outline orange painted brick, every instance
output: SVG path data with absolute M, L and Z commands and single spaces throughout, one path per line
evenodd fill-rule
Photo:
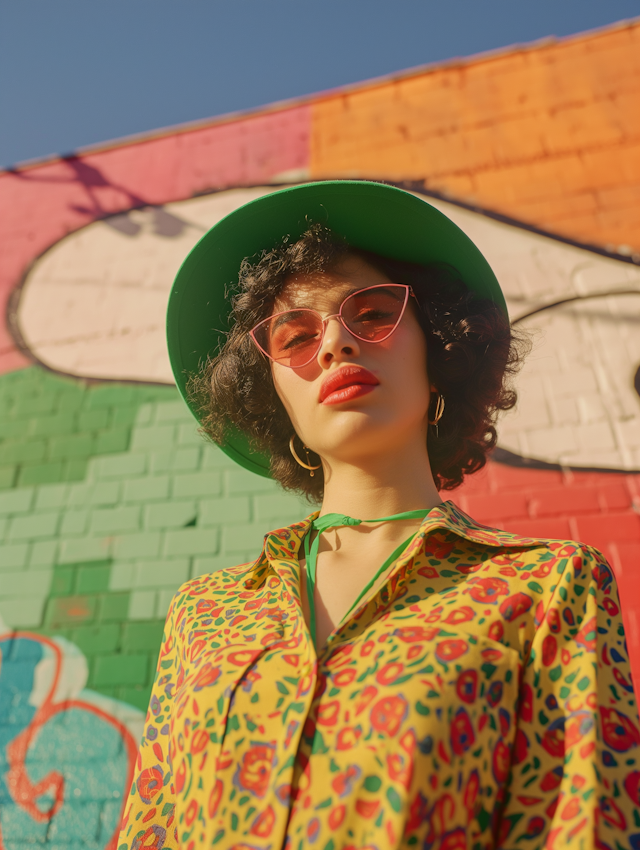
M 530 512 L 532 517 L 560 516 L 596 512 L 601 509 L 598 491 L 595 487 L 574 487 L 566 486 L 547 490 L 538 491 L 531 495 Z
M 468 494 L 463 497 L 463 510 L 481 522 L 488 523 L 516 518 L 526 518 L 528 514 L 528 501 L 524 493 L 488 493 L 484 494 Z
M 602 551 L 611 543 L 620 543 L 635 542 L 640 543 L 640 516 L 631 512 L 626 513 L 596 514 L 585 516 L 576 517 L 575 524 L 577 537 L 580 541 L 594 546 Z
M 598 490 L 600 503 L 605 510 L 610 511 L 619 511 L 629 507 L 631 504 L 631 496 L 626 481 L 619 481 L 608 483 L 598 486 Z
M 559 539 L 563 540 L 572 539 L 571 527 L 569 521 L 565 519 L 558 519 L 547 518 L 543 519 L 513 519 L 504 522 L 501 527 L 508 531 L 522 536 L 543 539 Z
M 560 471 L 552 470 L 529 469 L 509 466 L 505 464 L 492 463 L 490 469 L 493 482 L 496 490 L 513 489 L 525 489 L 529 490 L 549 488 L 563 485 L 563 476 Z

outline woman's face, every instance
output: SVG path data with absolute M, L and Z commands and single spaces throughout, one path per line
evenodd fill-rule
M 322 344 L 315 358 L 305 367 L 293 369 L 272 361 L 271 366 L 275 388 L 287 411 L 296 432 L 305 444 L 330 464 L 332 459 L 349 463 L 366 463 L 367 456 L 380 455 L 405 444 L 420 447 L 426 454 L 427 419 L 430 395 L 427 367 L 426 341 L 414 313 L 411 296 L 402 319 L 392 335 L 381 343 L 367 343 L 351 335 L 336 318 L 329 320 Z M 393 281 L 358 257 L 350 255 L 335 271 L 291 277 L 274 306 L 274 313 L 298 307 L 310 307 L 324 316 L 337 314 L 346 295 L 356 290 Z M 370 373 L 345 377 L 351 366 L 361 367 Z

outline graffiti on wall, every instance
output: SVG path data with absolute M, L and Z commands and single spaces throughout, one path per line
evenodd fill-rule
M 140 711 L 86 689 L 87 660 L 76 646 L 63 638 L 48 638 L 28 632 L 10 631 L 0 625 L 0 812 L 0 848 L 47 842 L 69 848 L 89 842 L 105 848 L 115 840 L 122 806 L 122 790 L 132 773 L 144 716 Z

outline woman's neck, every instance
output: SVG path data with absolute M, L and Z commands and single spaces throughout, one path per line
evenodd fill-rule
M 342 513 L 355 518 L 366 520 L 424 508 L 428 510 L 442 502 L 435 484 L 426 452 L 406 451 L 380 454 L 357 465 L 331 460 L 325 464 L 325 490 L 320 514 Z

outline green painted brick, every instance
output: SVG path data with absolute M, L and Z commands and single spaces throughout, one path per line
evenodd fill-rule
M 0 541 L 4 540 L 8 530 L 9 526 L 9 519 L 5 517 L 0 517 Z
M 148 680 L 148 656 L 144 654 L 127 655 L 117 654 L 95 656 L 91 679 L 91 684 L 95 686 L 124 685 L 145 685 Z
M 118 699 L 139 709 L 145 713 L 148 708 L 151 696 L 151 686 L 145 687 L 123 687 L 118 689 L 117 694 Z
M 11 418 L 7 415 L 8 411 L 3 407 L 3 418 L 0 422 L 0 439 L 15 438 L 24 437 L 26 431 L 30 430 L 30 421 L 20 418 Z
M 0 594 L 3 598 L 14 597 L 27 596 L 37 590 L 40 595 L 46 594 L 49 590 L 52 574 L 52 570 L 19 570 L 17 571 L 7 571 L 2 573 L 2 580 L 0 584 Z
M 108 537 L 104 538 L 83 537 L 81 538 L 74 538 L 61 541 L 60 552 L 58 557 L 59 563 L 72 563 L 80 561 L 102 560 L 110 556 L 113 543 L 112 538 Z
M 128 590 L 133 590 L 136 584 L 137 562 L 134 560 L 117 560 L 111 565 L 109 580 L 109 590 L 113 591 Z
M 177 431 L 177 444 L 183 446 L 189 446 L 202 441 L 202 437 L 198 431 L 198 426 L 194 419 L 190 419 L 190 421 L 180 424 Z
M 47 600 L 45 596 L 36 596 L 33 592 L 27 596 L 22 598 L 13 598 L 0 601 L 0 616 L 8 626 L 15 628 L 38 628 L 42 623 L 45 604 Z
M 158 591 L 156 603 L 156 616 L 165 619 L 172 600 L 179 587 L 169 589 L 161 589 Z
M 157 593 L 153 590 L 137 590 L 131 592 L 128 613 L 128 619 L 133 620 L 149 620 L 156 618 L 156 601 Z
M 176 400 L 168 402 L 161 402 L 155 405 L 155 415 L 154 419 L 156 423 L 161 424 L 172 422 L 183 422 L 191 418 L 188 410 L 185 404 L 180 398 Z
M 100 481 L 93 483 L 84 482 L 70 486 L 67 501 L 70 506 L 74 506 L 85 507 L 89 505 L 97 507 L 102 506 L 116 505 L 120 502 L 121 482 L 117 481 Z
M 167 531 L 165 535 L 164 550 L 165 556 L 193 555 L 216 554 L 218 547 L 218 531 L 213 529 L 185 528 L 184 529 Z
M 110 408 L 100 408 L 96 409 L 84 410 L 78 413 L 77 423 L 78 421 L 78 431 L 96 431 L 107 428 L 109 424 L 110 414 Z M 68 430 L 72 430 L 70 427 Z
M 122 630 L 122 647 L 124 652 L 142 652 L 146 651 L 158 653 L 162 641 L 164 626 L 164 620 L 159 619 L 157 620 L 141 622 L 129 622 L 124 624 Z
M 55 569 L 53 574 L 50 591 L 50 596 L 69 596 L 73 594 L 75 590 L 76 569 L 72 567 L 64 567 Z
M 89 566 L 78 569 L 76 591 L 79 594 L 96 594 L 108 590 L 111 567 L 110 565 L 101 565 L 93 567 Z
M 262 549 L 264 542 L 265 529 L 263 525 L 251 524 L 240 524 L 236 525 L 226 524 L 223 529 L 222 544 L 222 552 L 226 554 L 236 552 L 243 552 L 249 550 L 255 550 L 255 556 L 256 558 Z
M 147 531 L 142 533 L 119 536 L 115 538 L 113 546 L 114 555 L 118 558 L 123 559 L 129 559 L 149 557 L 153 557 L 159 554 L 161 545 L 161 534 L 157 531 Z
M 255 512 L 255 519 L 260 522 L 275 522 L 274 527 L 292 523 L 303 519 L 316 509 L 302 499 L 292 494 L 280 492 L 275 494 L 254 496 L 253 501 Z
M 9 532 L 9 539 L 17 541 L 20 540 L 46 538 L 54 536 L 56 534 L 60 519 L 60 511 L 52 512 L 16 517 L 11 520 Z
M 39 485 L 56 483 L 64 479 L 64 462 L 60 460 L 39 464 L 29 464 L 21 466 L 18 475 L 18 482 L 20 486 Z
M 277 485 L 273 480 L 263 477 L 242 469 L 238 468 L 232 470 L 226 471 L 225 476 L 227 485 L 226 490 L 230 495 L 242 494 L 267 493 L 275 495 L 279 492 Z
M 261 547 L 251 552 L 235 552 L 227 554 L 223 554 L 212 557 L 200 557 L 194 558 L 191 571 L 191 577 L 196 577 L 202 575 L 213 573 L 221 569 L 226 569 L 255 561 L 260 553 Z
M 169 493 L 170 477 L 157 475 L 131 479 L 124 482 L 123 502 L 149 502 L 167 500 Z
M 132 450 L 141 450 L 160 449 L 173 446 L 176 435 L 176 427 L 172 424 L 163 425 L 137 426 L 133 431 L 131 444 Z
M 27 488 L 23 489 L 17 489 L 4 493 L 0 493 L 0 515 L 25 513 L 31 509 L 34 499 L 35 492 L 34 488 Z
M 45 617 L 45 623 L 52 628 L 59 626 L 71 626 L 75 624 L 82 624 L 91 622 L 95 620 L 98 606 L 98 600 L 96 596 L 75 595 L 64 597 L 51 597 L 48 601 Z
M 46 442 L 42 439 L 36 440 L 31 439 L 27 440 L 16 439 L 3 441 L 0 445 L 0 464 L 25 463 L 29 463 L 34 464 L 44 459 L 46 454 L 47 446 Z
M 195 501 L 191 500 L 183 501 L 174 500 L 146 506 L 144 510 L 144 524 L 146 528 L 156 529 L 182 527 L 193 521 L 197 518 L 197 510 Z
M 37 489 L 34 509 L 37 511 L 43 511 L 62 508 L 66 503 L 69 487 L 70 485 L 64 484 L 54 484 L 42 486 Z
M 93 435 L 81 433 L 62 437 L 55 437 L 50 440 L 49 451 L 49 456 L 52 460 L 85 457 L 95 454 L 95 439 Z
M 134 586 L 139 589 L 169 587 L 175 591 L 181 584 L 188 580 L 190 571 L 190 562 L 188 558 L 178 558 L 170 560 L 161 560 L 155 559 L 147 561 L 141 561 L 137 563 L 134 575 Z
M 88 458 L 78 458 L 67 460 L 64 465 L 63 476 L 63 480 L 69 482 L 81 481 L 85 479 L 87 475 L 89 460 Z
M 55 409 L 57 401 L 57 395 L 54 393 L 46 393 L 35 395 L 25 393 L 17 399 L 13 409 L 14 414 L 21 416 L 37 414 L 46 414 L 50 413 Z
M 197 497 L 215 496 L 221 493 L 222 478 L 219 472 L 200 472 L 184 475 L 176 475 L 173 480 L 172 489 L 174 498 Z
M 59 533 L 64 536 L 80 536 L 85 534 L 87 530 L 89 521 L 89 511 L 80 509 L 68 509 L 63 515 Z
M 195 446 L 193 447 L 181 448 L 158 452 L 153 452 L 150 456 L 150 466 L 151 470 L 154 474 L 172 472 L 184 472 L 198 469 L 200 462 L 201 446 Z
M 67 412 L 76 412 L 81 409 L 86 395 L 86 389 L 80 385 L 76 387 L 68 386 L 63 391 L 58 394 L 57 401 L 57 410 Z
M 128 618 L 129 600 L 130 594 L 127 592 L 113 593 L 103 594 L 99 597 L 98 612 L 98 620 L 102 622 L 110 622 L 114 621 L 120 623 Z
M 17 465 L 13 465 L 9 466 L 0 466 L 0 490 L 5 490 L 14 487 L 17 475 L 18 467 Z
M 8 544 L 0 545 L 0 571 L 9 570 L 15 568 L 21 568 L 25 566 L 27 562 L 28 550 L 28 544 L 24 543 Z
M 121 628 L 120 624 L 112 623 L 110 624 L 103 624 L 80 627 L 73 630 L 71 639 L 81 650 L 86 655 L 91 656 L 104 653 L 114 652 L 119 649 Z
M 90 527 L 92 533 L 119 533 L 137 530 L 140 526 L 140 518 L 141 512 L 139 506 L 132 506 L 130 507 L 100 508 L 92 511 Z
M 120 497 L 122 485 L 120 481 L 99 481 L 92 486 L 89 498 L 89 504 L 96 507 L 101 506 L 116 505 L 120 501 Z
M 205 500 L 201 501 L 198 520 L 198 526 L 207 526 L 232 522 L 248 522 L 251 518 L 251 503 L 248 496 L 237 496 L 233 497 Z
M 155 421 L 156 405 L 152 403 L 146 403 L 139 406 L 135 419 L 135 427 L 149 426 Z
M 210 442 L 202 440 L 203 446 L 201 470 L 232 470 L 237 469 L 237 465 L 220 449 Z
M 35 541 L 31 546 L 28 562 L 29 568 L 40 567 L 52 567 L 56 562 L 59 543 L 59 538 L 51 538 L 53 539 Z
M 136 388 L 130 385 L 110 384 L 112 385 L 100 385 L 95 387 L 88 393 L 84 403 L 85 408 L 89 409 L 93 409 L 101 407 L 110 407 L 127 406 L 133 403 L 136 399 Z
M 130 429 L 125 427 L 119 427 L 99 432 L 96 436 L 95 451 L 98 454 L 118 453 L 126 451 L 129 447 L 131 435 Z
M 52 437 L 62 435 L 67 435 L 77 430 L 76 425 L 74 412 L 65 412 L 39 417 L 31 420 L 29 431 L 33 436 L 42 437 Z
M 142 454 L 123 453 L 119 454 L 111 455 L 95 459 L 91 462 L 90 467 L 98 479 L 104 479 L 140 476 L 146 472 L 147 460 L 146 455 Z
M 113 427 L 123 427 L 129 430 L 134 423 L 140 407 L 136 405 L 131 405 L 129 406 L 118 406 L 112 409 L 111 418 L 111 423 Z
M 123 689 L 115 686 L 105 686 L 95 687 L 94 685 L 94 690 L 99 693 L 103 695 L 111 698 L 120 700 L 121 696 L 120 695 Z

